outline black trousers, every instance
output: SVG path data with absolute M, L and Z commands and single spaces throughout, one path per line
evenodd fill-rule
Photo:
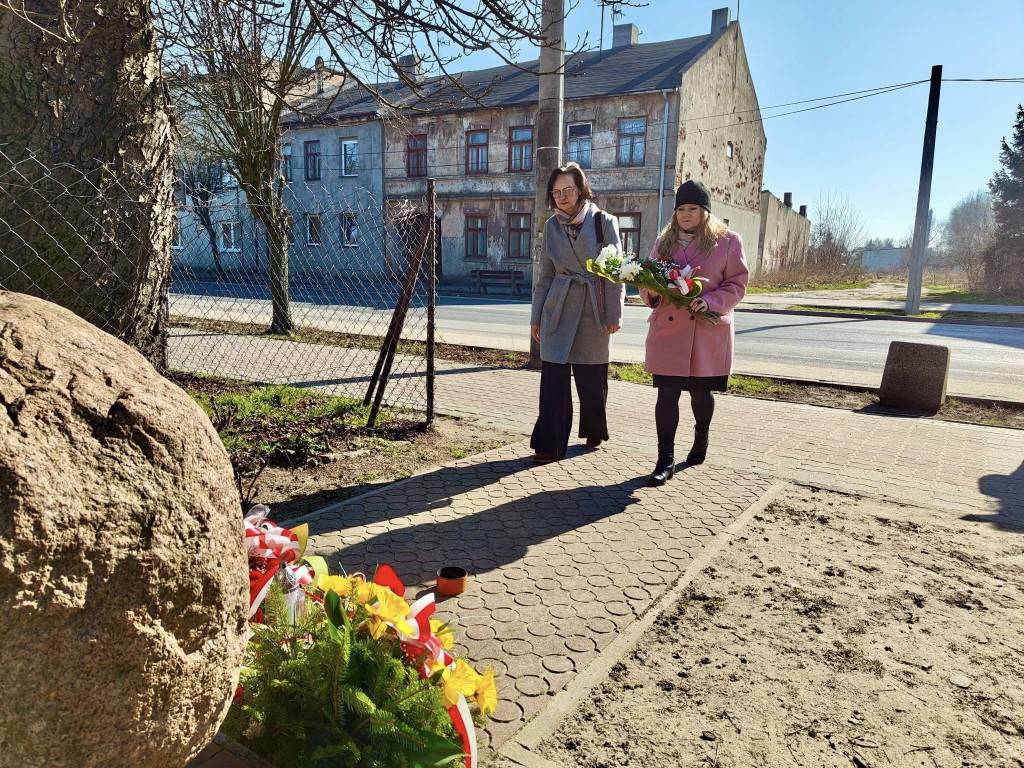
M 658 388 L 658 397 L 655 410 L 655 417 L 658 443 L 660 452 L 672 453 L 679 419 L 679 400 L 682 392 L 681 388 L 662 386 Z M 696 432 L 708 433 L 714 410 L 714 398 L 711 389 L 690 389 L 690 404 L 695 420 Z
M 579 437 L 608 439 L 606 408 L 608 389 L 607 380 L 608 364 L 562 364 L 543 362 L 542 367 L 539 403 L 539 414 L 531 439 L 531 446 L 535 452 L 549 453 L 561 459 L 566 453 L 573 422 L 573 407 L 570 386 L 570 375 L 574 378 L 580 405 Z

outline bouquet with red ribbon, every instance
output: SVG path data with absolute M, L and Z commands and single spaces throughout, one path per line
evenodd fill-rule
M 634 254 L 625 254 L 614 246 L 610 245 L 601 250 L 597 259 L 588 259 L 586 266 L 589 271 L 613 282 L 627 284 L 653 292 L 672 302 L 676 307 L 685 309 L 693 316 L 713 326 L 722 315 L 711 310 L 695 310 L 689 304 L 701 294 L 707 279 L 696 275 L 700 267 L 678 266 L 672 261 L 661 258 L 641 260 Z
M 240 684 L 224 730 L 280 766 L 316 764 L 317 756 L 336 751 L 362 750 L 367 758 L 374 748 L 406 753 L 419 764 L 448 765 L 455 761 L 476 768 L 478 757 L 474 719 L 487 720 L 498 704 L 493 669 L 478 673 L 465 659 L 455 657 L 452 627 L 433 618 L 437 606 L 431 592 L 409 605 L 404 598 L 407 589 L 391 566 L 380 565 L 370 581 L 362 574 L 331 575 L 323 557 L 305 555 L 308 527 L 282 528 L 268 519 L 269 508 L 255 506 L 245 520 L 250 569 L 250 642 Z M 312 681 L 325 673 L 335 683 L 326 700 L 294 714 L 297 722 L 274 723 L 272 713 L 281 719 L 280 701 L 292 676 Z M 429 714 L 436 706 L 450 724 L 431 731 Z M 359 655 L 360 665 L 345 661 L 346 673 L 336 666 L 341 659 Z M 386 688 L 378 683 L 386 674 L 393 677 Z M 418 699 L 423 707 L 410 709 L 407 702 Z M 394 744 L 385 748 L 386 736 L 394 736 Z M 369 672 L 367 664 L 381 667 L 378 672 Z

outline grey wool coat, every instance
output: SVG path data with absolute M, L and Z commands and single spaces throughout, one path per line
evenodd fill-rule
M 542 361 L 557 363 L 601 364 L 610 362 L 611 336 L 605 329 L 606 325 L 620 325 L 625 297 L 625 286 L 601 278 L 586 270 L 586 259 L 596 257 L 605 244 L 621 248 L 617 219 L 590 204 L 575 244 L 571 241 L 555 215 L 548 219 L 544 228 L 544 246 L 539 267 L 538 279 L 533 296 L 531 323 L 540 323 L 540 352 Z M 603 217 L 603 244 L 598 244 L 594 220 L 594 212 Z

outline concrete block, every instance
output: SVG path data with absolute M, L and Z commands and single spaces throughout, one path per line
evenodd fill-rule
M 950 356 L 949 348 L 941 345 L 893 341 L 890 345 L 879 392 L 880 404 L 889 407 L 913 409 L 933 413 L 937 412 L 945 402 L 947 387 Z

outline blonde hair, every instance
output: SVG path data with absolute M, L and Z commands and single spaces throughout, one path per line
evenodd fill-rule
M 726 236 L 729 231 L 727 225 L 704 208 L 702 221 L 695 233 L 699 252 L 705 256 L 711 253 L 717 244 L 718 240 Z M 674 251 L 682 229 L 679 225 L 675 211 L 673 211 L 669 222 L 663 229 L 659 236 L 657 256 L 663 259 L 670 259 Z

